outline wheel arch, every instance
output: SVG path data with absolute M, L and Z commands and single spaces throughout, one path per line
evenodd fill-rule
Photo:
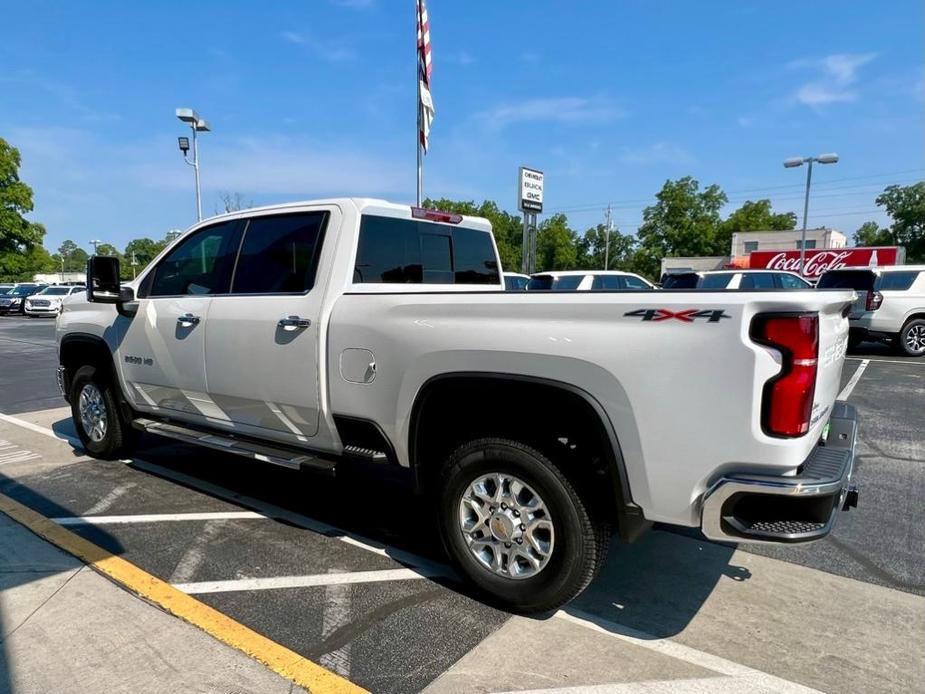
M 497 433 L 509 428 L 528 425 L 532 416 L 538 416 L 537 422 L 550 418 L 550 408 L 560 405 L 577 405 L 583 416 L 576 416 L 576 410 L 565 410 L 575 422 L 585 422 L 597 436 L 608 481 L 606 499 L 621 536 L 628 541 L 635 539 L 651 524 L 644 519 L 641 508 L 633 502 L 624 458 L 615 428 L 601 403 L 590 393 L 575 385 L 543 377 L 478 371 L 463 371 L 439 374 L 430 378 L 418 389 L 411 411 L 408 438 L 408 458 L 418 490 L 428 487 L 430 476 L 440 461 L 429 459 L 429 451 L 445 451 L 455 443 L 452 434 L 443 445 L 432 446 L 428 429 L 437 423 L 437 436 L 447 431 L 456 432 L 457 438 L 469 432 L 486 431 Z M 526 397 L 522 407 L 515 409 L 514 425 L 509 422 L 511 412 L 504 412 L 503 424 L 490 420 L 492 414 L 498 414 L 503 406 L 520 403 L 520 397 Z M 473 408 L 472 390 L 479 390 L 479 397 L 489 396 L 485 407 Z M 453 398 L 461 395 L 461 399 L 450 410 L 437 411 Z M 454 425 L 445 425 L 446 414 L 454 416 Z
M 91 365 L 103 368 L 110 378 L 118 383 L 118 374 L 113 355 L 109 347 L 102 337 L 84 333 L 69 333 L 62 337 L 59 346 L 59 363 L 64 369 L 63 381 L 65 398 L 68 399 L 71 381 L 75 372 L 82 366 Z M 121 386 L 115 391 L 121 394 Z

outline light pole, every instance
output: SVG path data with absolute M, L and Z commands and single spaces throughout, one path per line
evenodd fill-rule
M 175 113 L 178 119 L 190 125 L 192 132 L 192 146 L 193 158 L 191 162 L 186 156 L 190 148 L 190 138 L 178 137 L 178 145 L 183 155 L 184 161 L 194 168 L 195 174 L 197 217 L 198 221 L 202 221 L 202 213 L 200 183 L 200 174 L 197 139 L 197 132 L 209 132 L 210 128 L 207 122 L 198 115 L 193 109 L 185 108 L 178 108 Z
M 97 255 L 97 252 L 98 246 L 104 242 L 100 240 L 90 240 L 89 243 L 93 246 L 94 250 L 93 255 Z
M 823 164 L 833 164 L 838 162 L 838 155 L 834 153 L 820 155 L 815 157 L 795 157 L 787 159 L 783 163 L 786 168 L 793 168 L 798 167 L 805 163 L 808 164 L 805 195 L 800 251 L 800 275 L 804 276 L 805 260 L 805 250 L 809 199 L 811 182 L 812 168 L 814 161 Z

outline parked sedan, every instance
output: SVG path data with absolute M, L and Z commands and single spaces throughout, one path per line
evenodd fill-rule
M 9 292 L 4 295 L 0 296 L 0 315 L 4 315 L 14 313 L 23 314 L 25 310 L 25 299 L 43 289 L 43 285 L 28 283 L 16 284 Z
M 60 312 L 62 304 L 65 298 L 79 292 L 84 292 L 86 287 L 78 286 L 49 286 L 41 291 L 26 298 L 24 304 L 24 313 L 30 317 L 43 316 L 57 316 Z

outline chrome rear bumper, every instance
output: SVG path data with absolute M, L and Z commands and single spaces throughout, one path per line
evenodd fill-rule
M 708 538 L 721 541 L 788 543 L 805 542 L 820 539 L 832 531 L 839 510 L 846 510 L 857 505 L 858 489 L 851 483 L 855 454 L 858 420 L 856 409 L 845 402 L 836 402 L 830 419 L 828 437 L 816 447 L 795 476 L 745 475 L 732 474 L 722 477 L 705 493 L 702 511 L 702 531 Z

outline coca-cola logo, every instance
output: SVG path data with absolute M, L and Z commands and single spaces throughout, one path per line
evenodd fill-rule
M 828 251 L 819 251 L 811 255 L 806 253 L 805 265 L 803 274 L 808 277 L 818 278 L 827 271 L 847 266 L 847 259 L 853 254 L 849 251 L 830 250 Z M 784 251 L 771 257 L 766 264 L 766 269 L 789 271 L 800 274 L 800 256 L 790 256 Z

